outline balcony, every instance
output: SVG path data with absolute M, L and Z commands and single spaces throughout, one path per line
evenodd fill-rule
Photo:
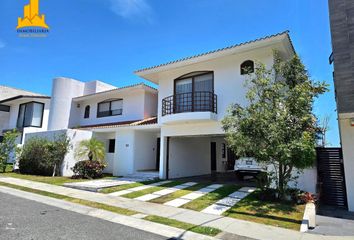
M 198 91 L 196 92 L 192 92 L 176 94 L 165 98 L 162 101 L 162 122 L 184 121 L 197 120 L 215 120 L 217 112 L 217 95 L 212 92 L 202 91 Z

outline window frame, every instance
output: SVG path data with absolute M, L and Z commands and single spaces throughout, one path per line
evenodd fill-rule
M 90 113 L 91 109 L 90 105 L 86 105 L 88 106 L 85 106 L 84 113 L 84 119 L 89 119 L 90 117 Z
M 118 114 L 113 114 L 112 107 L 112 102 L 118 101 L 122 101 L 123 104 L 123 99 L 109 99 L 111 100 L 106 100 L 98 103 L 97 106 L 97 118 L 109 117 L 114 116 L 118 116 L 123 114 L 123 105 L 122 103 L 122 108 L 120 110 L 122 111 Z M 109 111 L 108 109 L 109 114 L 107 115 L 100 115 L 100 110 L 99 112 L 100 107 L 99 109 L 100 104 L 104 104 L 105 103 L 109 103 Z
M 240 75 L 246 75 L 252 73 L 254 73 L 255 64 L 253 60 L 248 59 L 248 60 L 243 61 L 240 65 Z M 245 67 L 242 66 L 247 63 L 252 63 L 252 67 L 251 71 L 247 71 L 246 73 Z
M 23 103 L 19 105 L 17 121 L 16 126 L 17 128 L 22 129 L 28 127 L 42 128 L 43 124 L 44 112 L 45 107 L 45 103 L 33 101 L 28 102 L 24 103 Z M 27 105 L 32 103 L 33 104 L 38 104 L 42 105 L 41 121 L 40 126 L 35 126 L 31 124 L 32 125 L 25 125 Z M 24 113 L 24 117 L 22 122 L 22 126 L 20 128 L 19 125 L 19 119 L 21 110 L 21 106 L 25 105 Z M 32 120 L 33 118 L 33 111 L 32 113 Z
M 194 93 L 195 91 L 195 77 L 201 76 L 203 75 L 212 74 L 212 93 L 214 93 L 214 71 L 194 71 L 196 72 L 191 72 L 183 75 L 175 79 L 174 80 L 174 95 L 176 95 L 176 83 L 180 80 L 188 79 L 191 78 L 192 80 L 192 89 L 191 93 Z

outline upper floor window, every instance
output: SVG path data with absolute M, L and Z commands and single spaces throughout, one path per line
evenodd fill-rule
M 85 108 L 84 117 L 85 119 L 89 118 L 90 114 L 90 107 L 88 104 Z
M 17 122 L 17 126 L 18 128 L 31 127 L 42 127 L 43 114 L 44 110 L 44 103 L 34 102 L 27 102 L 29 103 L 20 104 L 19 108 L 19 112 Z
M 208 110 L 211 105 L 213 101 L 214 83 L 214 76 L 213 72 L 207 71 L 208 72 L 195 72 L 184 75 L 180 77 L 175 80 L 175 94 L 174 105 L 175 112 L 201 111 Z
M 107 100 L 100 103 L 98 103 L 97 116 L 98 118 L 103 117 L 114 116 L 118 115 L 122 115 L 123 107 L 123 100 L 121 99 L 114 99 L 112 100 Z
M 251 60 L 247 60 L 243 62 L 240 67 L 241 75 L 250 74 L 248 73 L 253 73 L 254 71 L 254 62 Z

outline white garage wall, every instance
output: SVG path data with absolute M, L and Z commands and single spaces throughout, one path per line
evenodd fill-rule
M 197 138 L 187 137 L 172 137 L 170 140 L 169 168 L 169 178 L 177 178 L 191 176 L 195 176 L 207 174 L 211 174 L 210 151 L 210 138 L 204 137 Z

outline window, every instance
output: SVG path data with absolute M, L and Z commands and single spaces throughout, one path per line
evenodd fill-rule
M 85 107 L 84 117 L 85 119 L 89 118 L 90 114 L 90 106 L 89 105 Z
M 103 117 L 114 116 L 118 115 L 122 115 L 123 105 L 123 100 L 121 99 L 115 99 L 113 100 L 107 100 L 98 104 L 98 108 L 97 115 L 98 118 Z
M 243 62 L 240 67 L 241 69 L 240 68 L 241 75 L 250 74 L 248 73 L 253 73 L 254 71 L 254 62 L 251 60 L 247 60 Z
M 209 102 L 210 94 L 214 92 L 213 81 L 213 72 L 196 72 L 187 74 L 180 77 L 175 80 L 175 112 L 180 112 L 201 111 L 208 110 L 210 106 Z
M 111 139 L 110 138 L 109 143 L 108 153 L 114 153 L 115 151 L 115 139 Z
M 28 102 L 30 103 L 21 104 L 19 107 L 19 112 L 17 122 L 17 126 L 18 128 L 31 127 L 41 127 L 42 125 L 44 107 L 44 103 L 32 102 Z

